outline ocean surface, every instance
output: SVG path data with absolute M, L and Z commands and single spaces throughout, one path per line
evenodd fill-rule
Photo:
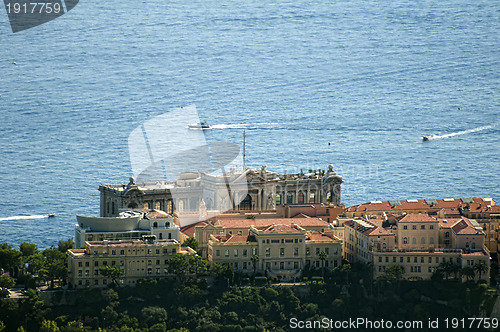
M 269 1 L 257 0 L 239 1 L 151 1 L 82 1 L 70 12 L 46 24 L 15 34 L 11 32 L 5 8 L 0 5 L 0 241 L 16 246 L 23 241 L 35 242 L 41 248 L 57 245 L 58 240 L 74 237 L 75 214 L 99 215 L 99 183 L 127 183 L 132 171 L 126 142 L 131 131 L 145 121 L 183 105 L 196 104 L 201 118 L 216 127 L 207 132 L 207 139 L 242 144 L 242 133 L 246 129 L 247 165 L 279 172 L 326 168 L 330 162 L 343 178 L 342 201 L 348 205 L 374 200 L 422 198 L 487 197 L 500 200 L 500 1 L 364 1 Z M 434 141 L 422 142 L 422 135 L 439 135 Z M 55 212 L 56 218 L 44 217 Z

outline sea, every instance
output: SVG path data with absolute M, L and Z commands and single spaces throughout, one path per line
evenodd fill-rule
M 200 118 L 215 127 L 205 132 L 207 140 L 231 142 L 243 147 L 243 130 L 246 135 L 246 165 L 282 173 L 326 169 L 330 163 L 343 178 L 342 203 L 349 205 L 375 200 L 399 200 L 425 198 L 500 197 L 500 1 L 404 0 L 382 1 L 358 0 L 343 1 L 263 0 L 229 1 L 225 0 L 109 1 L 80 1 L 75 8 L 55 20 L 21 32 L 12 33 L 5 8 L 0 6 L 0 241 L 16 247 L 25 240 L 45 249 L 74 236 L 75 215 L 99 215 L 99 184 L 127 183 L 132 171 L 127 141 L 131 131 L 146 121 L 184 105 L 196 105 Z M 436 135 L 435 139 L 423 143 L 423 135 Z

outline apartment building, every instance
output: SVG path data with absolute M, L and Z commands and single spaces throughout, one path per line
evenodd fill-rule
M 82 287 L 105 287 L 113 281 L 109 277 L 103 276 L 100 272 L 100 268 L 107 265 L 119 267 L 122 273 L 117 281 L 123 285 L 134 286 L 139 279 L 148 278 L 163 278 L 168 275 L 167 266 L 168 259 L 177 253 L 188 254 L 196 254 L 191 248 L 182 248 L 179 242 L 174 239 L 170 239 L 156 240 L 156 236 L 145 236 L 142 240 L 94 241 L 87 241 L 85 244 L 85 249 L 72 249 L 68 250 L 68 282 L 71 287 L 81 288 Z
M 361 218 L 354 218 L 345 222 L 345 234 L 343 251 L 345 259 L 352 262 L 358 261 L 373 264 L 373 271 L 375 279 L 383 274 L 388 266 L 395 264 L 400 265 L 403 269 L 403 278 L 410 280 L 417 280 L 430 279 L 433 274 L 443 262 L 450 262 L 458 265 L 462 268 L 468 266 L 472 267 L 482 262 L 489 268 L 490 262 L 489 250 L 484 246 L 485 234 L 479 225 L 465 217 L 450 219 L 440 219 L 424 214 L 409 214 L 397 217 L 392 223 L 387 216 L 369 219 Z M 489 279 L 489 272 L 482 274 L 482 279 Z
M 245 274 L 260 273 L 270 277 L 278 277 L 288 280 L 292 277 L 297 277 L 301 275 L 304 268 L 314 268 L 318 269 L 323 266 L 330 269 L 341 265 L 342 254 L 341 241 L 333 235 L 331 231 L 319 232 L 312 232 L 292 222 L 287 224 L 273 224 L 265 226 L 250 226 L 248 234 L 210 234 L 208 249 L 208 262 L 226 263 L 232 265 L 234 270 Z M 325 257 L 322 257 L 321 251 L 325 253 Z M 253 258 L 258 258 L 256 262 Z

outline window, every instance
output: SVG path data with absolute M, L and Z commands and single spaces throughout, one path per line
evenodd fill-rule
M 405 237 L 403 239 L 403 244 L 408 244 L 408 239 L 409 238 Z
M 98 267 L 99 266 L 99 262 L 97 261 L 95 261 L 94 264 L 95 267 Z
M 416 230 L 417 228 L 416 224 L 415 226 L 414 224 L 412 227 L 413 230 Z
M 276 205 L 281 205 L 281 195 L 277 194 L 275 198 L 276 198 Z
M 236 249 L 234 249 L 234 257 L 238 257 L 238 250 Z
M 402 257 L 400 257 L 400 263 L 403 263 L 404 262 L 404 258 Z
M 430 237 L 429 239 L 429 243 L 432 244 L 434 244 L 434 240 L 433 237 Z
M 116 250 L 112 250 L 112 255 L 116 255 Z
M 430 225 L 429 228 L 431 230 L 435 229 L 434 228 L 434 225 Z
M 156 249 L 156 251 L 155 251 L 158 256 L 160 253 L 160 249 Z
M 414 262 L 417 263 L 418 261 L 418 257 L 415 256 L 414 258 Z
M 310 254 L 310 248 L 306 248 L 306 255 L 309 256 Z
M 287 204 L 292 204 L 293 202 L 293 195 L 291 194 L 287 194 L 286 199 L 287 197 Z
M 298 262 L 294 262 L 294 269 L 298 269 L 299 267 Z
M 379 257 L 379 262 L 382 262 L 382 257 Z
M 424 257 L 421 257 L 421 263 L 424 263 Z
M 387 262 L 389 262 L 389 258 L 387 255 L 385 258 L 385 262 L 389 263 Z
M 425 230 L 425 225 L 421 225 L 421 229 L 424 230 Z
M 445 238 L 449 238 L 450 236 L 450 232 L 446 232 L 445 234 Z
M 247 249 L 243 249 L 243 257 L 247 257 Z
M 304 203 L 304 195 L 302 191 L 300 191 L 298 195 L 298 203 L 300 204 Z
M 415 237 L 412 238 L 412 243 L 415 244 L 417 243 L 415 242 L 417 242 Z
M 120 250 L 120 255 L 125 255 L 125 250 Z
M 225 251 L 225 257 L 229 257 L 229 251 L 227 248 Z
M 243 270 L 246 270 L 247 268 L 247 262 L 243 262 Z
M 294 257 L 298 257 L 299 253 L 299 248 L 294 248 Z
M 421 240 L 421 244 L 425 244 L 426 240 L 425 242 L 425 237 L 422 237 Z
M 405 224 L 403 227 L 404 230 L 407 230 L 408 228 L 407 224 L 406 226 Z
M 82 262 L 78 262 L 78 267 L 82 267 L 83 266 Z
M 266 254 L 266 257 L 270 257 L 270 248 L 266 248 L 265 250 Z
M 285 248 L 280 248 L 280 257 L 284 257 L 285 255 Z
M 320 253 L 320 248 L 316 248 L 316 255 L 318 256 Z
M 314 203 L 315 201 L 315 193 L 310 193 L 309 201 L 310 203 Z
M 219 257 L 220 255 L 220 251 L 218 248 L 216 251 L 216 256 Z

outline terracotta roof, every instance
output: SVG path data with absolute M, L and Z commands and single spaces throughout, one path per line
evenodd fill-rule
M 181 231 L 182 232 L 190 237 L 194 237 L 195 231 L 195 227 L 199 226 L 203 226 L 207 225 L 207 223 L 203 221 L 200 221 L 200 222 L 193 224 L 185 226 L 180 229 Z
M 408 210 L 439 210 L 443 208 L 448 212 L 459 212 L 458 208 L 470 209 L 471 212 L 486 212 L 492 209 L 495 203 L 494 201 L 487 198 L 452 198 L 448 199 L 425 199 L 384 201 L 374 201 L 356 205 L 347 208 L 346 212 L 356 212 Z
M 169 218 L 173 217 L 169 214 L 163 211 L 159 210 L 149 210 L 151 211 L 147 212 L 146 216 L 151 219 Z
M 247 236 L 239 235 L 233 235 L 227 239 L 225 243 L 243 243 L 252 242 L 256 242 L 255 236 L 251 235 Z
M 452 230 L 458 235 L 469 235 L 484 234 L 483 232 L 476 229 L 470 222 L 467 218 L 463 217 L 452 226 Z
M 290 225 L 290 224 L 274 224 L 269 226 L 262 231 L 267 232 L 290 232 L 299 233 L 303 231 L 299 229 Z
M 261 219 L 220 219 L 215 223 L 225 227 L 232 227 L 230 228 L 241 227 L 248 228 L 252 225 L 256 226 L 254 227 L 267 226 L 273 224 L 284 224 L 289 225 L 292 223 L 296 224 L 300 226 L 323 226 L 327 227 L 329 223 L 323 220 L 316 218 L 309 217 L 307 218 L 283 218 Z
M 311 217 L 303 213 L 300 213 L 296 215 L 291 218 L 311 218 Z
M 313 241 L 322 242 L 336 242 L 340 240 L 334 237 L 333 238 L 329 236 L 322 233 L 313 232 L 315 233 L 309 233 L 309 240 Z
M 399 220 L 399 223 L 414 222 L 437 222 L 437 219 L 429 216 L 430 215 L 418 213 L 420 214 L 408 214 Z

